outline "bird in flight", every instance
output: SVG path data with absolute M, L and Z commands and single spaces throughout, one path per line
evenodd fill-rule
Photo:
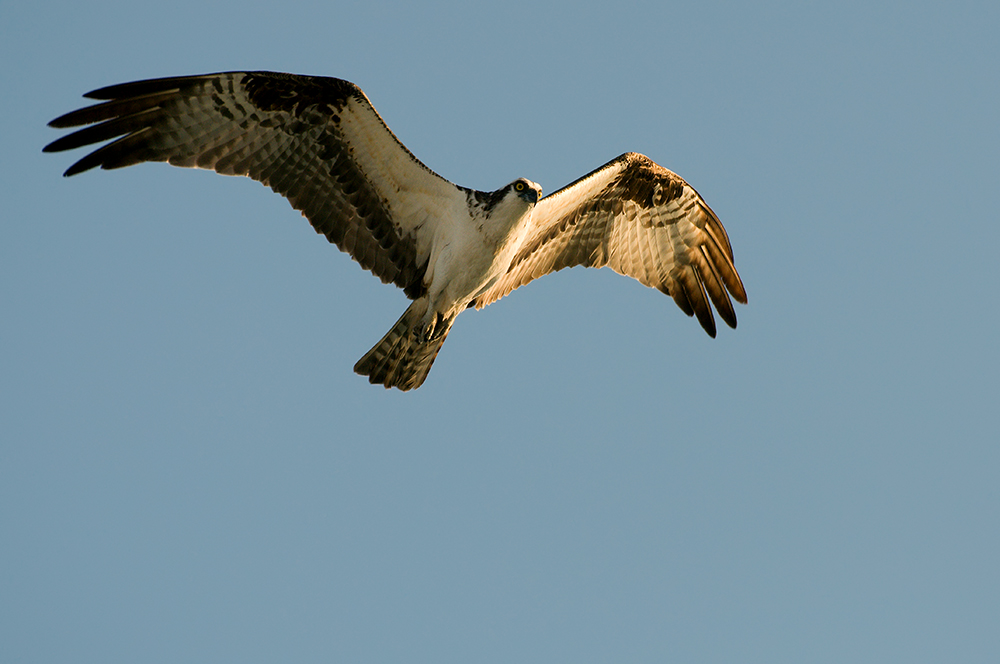
M 83 127 L 45 146 L 44 152 L 59 152 L 110 141 L 71 165 L 66 177 L 97 167 L 112 169 L 149 161 L 213 170 L 221 174 L 248 176 L 281 194 L 326 238 L 383 281 L 400 287 L 412 302 L 392 328 L 353 368 L 372 383 L 409 391 L 422 385 L 458 314 L 470 307 L 483 308 L 538 277 L 570 266 L 607 267 L 671 296 L 683 312 L 696 317 L 709 336 L 717 335 L 712 306 L 730 327 L 736 328 L 736 316 L 730 297 L 745 305 L 746 291 L 734 266 L 731 245 L 723 225 L 699 194 L 679 176 L 638 153 L 625 153 L 544 198 L 539 185 L 522 177 L 490 193 L 457 186 L 427 168 L 396 138 L 359 87 L 342 79 L 257 71 L 153 79 L 109 86 L 84 95 L 101 102 L 66 114 L 48 123 L 55 128 Z

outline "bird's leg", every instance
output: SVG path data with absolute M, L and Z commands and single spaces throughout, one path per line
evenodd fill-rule
M 429 311 L 423 318 L 420 325 L 415 327 L 414 331 L 416 339 L 422 343 L 436 339 L 448 330 L 450 318 L 440 312 L 435 312 Z

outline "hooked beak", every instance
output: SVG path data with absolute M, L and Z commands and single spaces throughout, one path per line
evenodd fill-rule
M 533 187 L 528 187 L 523 191 L 518 194 L 522 199 L 531 204 L 536 204 L 539 199 L 539 192 L 537 188 Z

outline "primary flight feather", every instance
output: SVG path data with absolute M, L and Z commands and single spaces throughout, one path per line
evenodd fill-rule
M 713 305 L 727 325 L 736 328 L 736 317 L 730 297 L 744 304 L 747 300 L 725 229 L 701 196 L 680 177 L 638 153 L 625 153 L 544 199 L 537 183 L 521 178 L 491 193 L 455 186 L 426 167 L 391 132 L 358 86 L 340 79 L 265 72 L 230 72 L 132 82 L 99 89 L 84 96 L 103 102 L 61 116 L 49 124 L 59 129 L 88 125 L 45 146 L 46 153 L 68 150 L 112 140 L 70 166 L 67 177 L 96 167 L 113 169 L 151 160 L 251 177 L 287 198 L 319 232 L 386 283 L 398 285 L 413 302 L 387 334 L 353 368 L 374 383 L 406 390 L 421 386 L 457 315 L 469 307 L 482 308 L 540 276 L 571 266 L 607 267 L 670 295 L 686 314 L 695 316 L 709 335 L 716 336 Z

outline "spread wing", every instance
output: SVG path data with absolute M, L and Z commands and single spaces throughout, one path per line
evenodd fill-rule
M 733 263 L 733 253 L 724 227 L 700 195 L 681 178 L 642 155 L 628 152 L 540 201 L 533 212 L 533 228 L 515 256 L 507 273 L 474 303 L 480 309 L 534 279 L 570 266 L 607 267 L 672 296 L 677 305 L 689 316 L 696 315 L 703 328 L 713 337 L 717 333 L 711 304 L 729 326 L 736 328 L 736 316 L 729 294 L 740 303 L 748 302 L 745 290 Z
M 425 167 L 393 135 L 359 87 L 341 79 L 260 72 L 232 72 L 206 75 L 157 79 L 110 86 L 85 95 L 104 102 L 66 114 L 49 123 L 56 129 L 91 125 L 59 139 L 44 148 L 51 153 L 116 139 L 79 160 L 64 173 L 68 176 L 99 166 L 108 170 L 147 161 L 165 161 L 175 166 L 206 168 L 227 175 L 245 175 L 259 181 L 286 197 L 323 235 L 384 281 L 402 287 L 410 298 L 419 297 L 435 225 L 467 208 L 465 192 Z

